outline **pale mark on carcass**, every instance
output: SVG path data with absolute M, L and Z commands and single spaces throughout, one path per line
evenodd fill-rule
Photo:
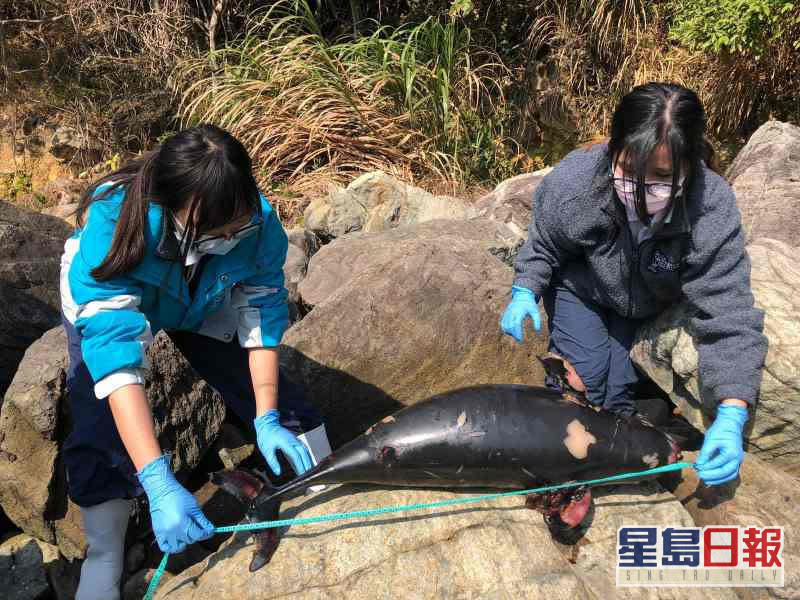
M 588 446 L 597 442 L 596 437 L 586 430 L 585 426 L 578 419 L 574 419 L 566 426 L 567 436 L 563 441 L 568 451 L 576 458 L 581 459 L 585 459 L 588 454 Z
M 658 457 L 656 453 L 648 454 L 642 457 L 643 462 L 651 468 L 654 468 L 658 466 Z

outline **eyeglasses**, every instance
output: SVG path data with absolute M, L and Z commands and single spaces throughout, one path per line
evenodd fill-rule
M 206 252 L 214 247 L 221 240 L 232 240 L 239 241 L 250 236 L 260 229 L 262 225 L 262 220 L 259 216 L 256 221 L 248 224 L 227 235 L 216 235 L 202 238 L 194 242 L 193 247 L 198 252 Z
M 672 193 L 673 185 L 668 183 L 659 182 L 647 183 L 645 182 L 644 187 L 646 193 L 659 198 L 667 199 L 671 197 Z M 613 182 L 615 186 L 623 192 L 632 194 L 635 193 L 637 183 L 633 180 L 625 178 L 613 177 Z M 677 186 L 678 192 L 682 187 L 682 181 Z

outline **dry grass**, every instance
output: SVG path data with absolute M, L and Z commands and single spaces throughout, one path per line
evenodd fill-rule
M 299 14 L 291 10 L 293 2 L 279 2 L 249 25 L 246 37 L 240 43 L 214 55 L 211 59 L 186 62 L 175 82 L 181 94 L 180 112 L 186 123 L 209 120 L 231 131 L 247 145 L 267 182 L 290 182 L 296 190 L 315 185 L 317 178 L 346 180 L 356 173 L 378 169 L 409 179 L 434 176 L 443 180 L 463 181 L 478 175 L 482 152 L 507 152 L 496 118 L 502 112 L 505 99 L 501 79 L 506 71 L 493 54 L 473 46 L 469 32 L 453 22 L 442 23 L 432 18 L 417 26 L 397 29 L 379 28 L 370 35 L 354 40 L 326 41 L 306 3 L 301 1 Z

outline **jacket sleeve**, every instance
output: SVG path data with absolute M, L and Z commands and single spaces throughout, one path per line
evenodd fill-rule
M 746 252 L 740 216 L 733 192 L 727 184 L 721 181 L 708 194 L 713 201 L 703 203 L 693 223 L 692 246 L 685 260 L 682 289 L 692 311 L 690 326 L 693 330 L 699 357 L 699 379 L 703 394 L 712 398 L 717 403 L 726 398 L 741 399 L 752 405 L 756 402 L 761 380 L 761 372 L 767 349 L 767 338 L 763 335 L 764 313 L 755 307 L 750 282 L 751 263 Z
M 69 269 L 68 282 L 74 308 L 74 324 L 81 337 L 81 348 L 83 359 L 95 383 L 95 395 L 99 398 L 104 398 L 120 387 L 133 383 L 144 383 L 143 369 L 148 368 L 146 351 L 153 338 L 148 320 L 139 309 L 142 293 L 141 287 L 129 277 L 121 276 L 108 281 L 97 281 L 90 272 L 102 262 L 110 246 L 115 224 L 109 217 L 101 201 L 91 204 L 87 223 L 80 235 L 80 243 Z
M 289 316 L 287 300 L 288 292 L 284 285 L 284 274 L 283 270 L 288 248 L 288 238 L 274 211 L 270 209 L 264 211 L 265 220 L 261 233 L 260 256 L 257 273 L 232 289 L 231 303 L 238 311 L 238 323 L 237 332 L 240 344 L 246 348 L 273 348 L 279 346 L 283 335 L 288 326 Z
M 552 189 L 551 178 L 545 177 L 534 193 L 532 216 L 528 237 L 519 250 L 515 263 L 515 276 L 513 285 L 528 288 L 540 297 L 549 284 L 554 271 L 571 257 L 580 253 L 580 247 L 568 231 L 563 218 L 563 212 L 558 194 Z

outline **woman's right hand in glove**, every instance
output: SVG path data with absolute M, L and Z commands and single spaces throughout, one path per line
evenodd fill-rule
M 501 328 L 507 334 L 512 336 L 519 342 L 523 341 L 524 333 L 523 328 L 524 320 L 529 316 L 532 320 L 534 328 L 537 332 L 541 331 L 541 319 L 538 304 L 538 297 L 529 289 L 522 287 L 512 286 L 512 300 L 506 308 L 501 320 Z

